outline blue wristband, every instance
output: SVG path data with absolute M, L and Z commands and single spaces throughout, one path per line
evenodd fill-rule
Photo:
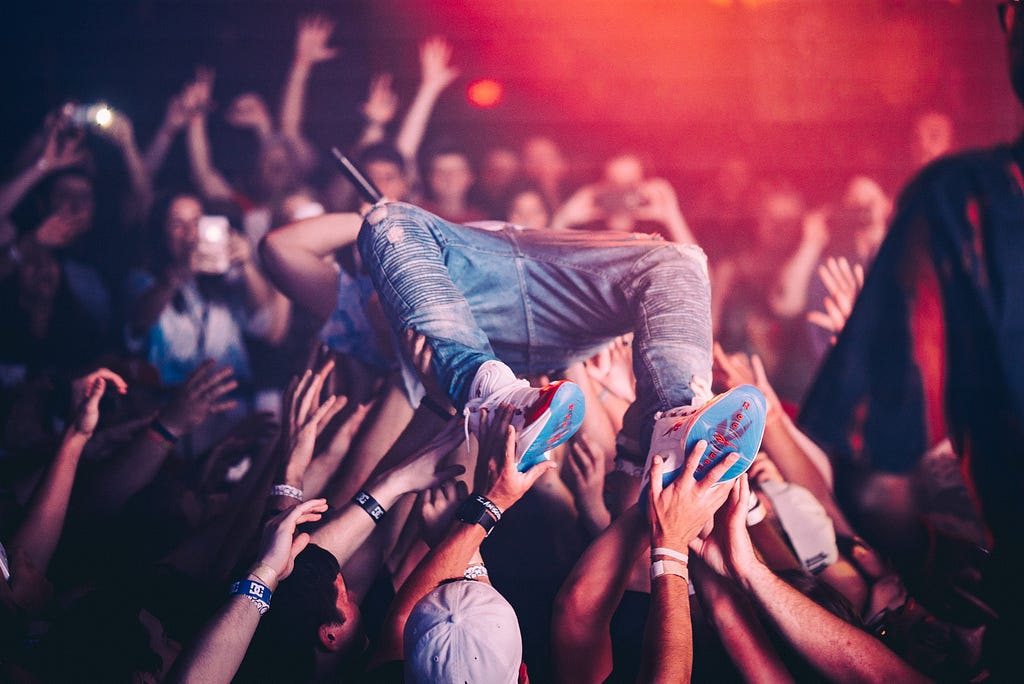
M 266 586 L 258 582 L 246 579 L 235 582 L 231 587 L 230 594 L 246 596 L 257 606 L 261 615 L 267 612 L 272 595 L 271 590 Z

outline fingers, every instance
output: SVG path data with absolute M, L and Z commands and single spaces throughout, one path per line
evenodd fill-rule
M 98 412 L 99 404 L 106 387 L 106 382 L 104 378 L 98 376 L 94 381 L 87 395 L 85 406 L 86 411 L 91 412 Z
M 684 481 L 689 482 L 694 476 L 697 468 L 708 447 L 708 442 L 705 440 L 699 440 L 694 446 L 690 453 L 686 458 L 683 469 L 682 474 L 679 479 L 688 478 Z M 680 446 L 683 446 L 681 442 Z
M 652 464 L 650 470 L 650 496 L 649 498 L 652 503 L 658 500 L 663 489 L 663 476 L 664 464 L 661 455 L 655 455 L 652 459 Z
M 729 454 L 721 461 L 710 470 L 700 484 L 709 487 L 718 484 L 721 479 L 729 469 L 739 461 L 741 455 L 738 451 Z
M 88 377 L 91 378 L 102 378 L 107 381 L 111 382 L 120 394 L 126 394 L 129 385 L 117 374 L 106 368 L 99 368 L 92 372 Z
M 534 485 L 537 480 L 547 472 L 557 468 L 557 464 L 552 461 L 541 461 L 536 463 L 528 470 L 522 474 L 523 480 L 523 485 L 522 492 L 529 490 Z M 513 452 L 510 461 L 514 459 L 514 436 L 513 439 Z
M 317 420 L 317 434 L 319 435 L 326 428 L 338 413 L 345 408 L 348 403 L 348 398 L 344 396 L 339 396 L 335 395 L 330 397 L 332 404 L 329 410 Z
M 461 475 L 466 471 L 465 467 L 460 464 L 453 464 L 437 471 L 434 474 L 432 483 L 428 486 L 434 487 L 439 484 L 448 482 Z

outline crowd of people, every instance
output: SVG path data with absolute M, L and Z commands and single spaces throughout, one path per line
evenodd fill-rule
M 302 129 L 309 76 L 337 57 L 330 17 L 299 18 L 294 53 L 276 113 L 258 93 L 243 93 L 217 114 L 215 69 L 204 66 L 168 100 L 164 121 L 143 149 L 127 111 L 69 101 L 48 114 L 0 186 L 0 613 L 0 677 L 12 681 L 496 681 L 980 681 L 1002 669 L 1004 655 L 985 645 L 1006 615 L 988 580 L 995 508 L 964 474 L 965 439 L 931 391 L 944 356 L 917 352 L 928 429 L 907 458 L 871 450 L 871 439 L 905 414 L 858 413 L 855 397 L 841 403 L 843 422 L 827 429 L 830 391 L 872 393 L 878 407 L 900 403 L 875 382 L 848 387 L 861 368 L 858 343 L 879 348 L 860 290 L 883 308 L 886 290 L 871 285 L 873 261 L 897 283 L 901 267 L 885 248 L 894 192 L 861 174 L 828 206 L 814 206 L 786 179 L 756 180 L 750 159 L 727 158 L 690 208 L 638 150 L 607 159 L 599 176 L 581 184 L 555 139 L 526 131 L 481 150 L 426 136 L 434 106 L 459 76 L 458 54 L 439 36 L 421 44 L 419 89 L 403 107 L 387 73 L 373 78 L 360 108 L 366 126 L 346 150 L 387 199 L 370 207 Z M 715 405 L 716 396 L 765 399 L 761 448 L 712 462 L 719 431 L 685 448 L 651 432 L 654 426 Z M 221 173 L 207 124 L 214 115 L 251 134 L 254 164 L 247 178 Z M 922 167 L 953 151 L 949 118 L 932 111 L 918 126 Z M 908 333 L 944 345 L 915 312 L 941 317 L 941 302 L 913 307 Z M 169 177 L 163 162 L 178 143 L 187 149 L 189 177 Z M 1009 2 L 1004 28 L 1022 35 Z M 966 353 L 985 354 L 982 336 Z

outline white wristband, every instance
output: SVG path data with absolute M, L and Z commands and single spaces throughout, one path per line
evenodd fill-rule
M 657 556 L 665 556 L 677 560 L 682 563 L 688 563 L 688 555 L 668 548 L 660 547 L 656 547 L 651 549 L 651 555 L 652 559 Z
M 273 486 L 271 492 L 271 496 L 283 496 L 291 498 L 301 502 L 303 501 L 303 491 L 296 487 L 285 484 L 278 484 Z
M 687 583 L 689 582 L 688 567 L 686 564 L 672 560 L 666 560 L 664 561 L 655 561 L 651 564 L 650 573 L 651 580 L 664 575 L 675 575 L 683 578 Z

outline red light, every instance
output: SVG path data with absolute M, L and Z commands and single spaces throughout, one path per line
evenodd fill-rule
M 480 108 L 488 108 L 493 107 L 501 101 L 503 94 L 503 86 L 497 81 L 485 78 L 476 80 L 470 83 L 467 88 L 467 100 L 474 106 Z

